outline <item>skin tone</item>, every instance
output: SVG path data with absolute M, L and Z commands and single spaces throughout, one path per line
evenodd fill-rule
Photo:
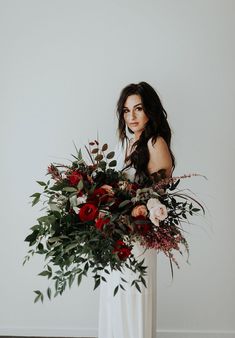
M 145 126 L 148 121 L 149 120 L 144 111 L 141 99 L 142 98 L 138 95 L 129 95 L 125 103 L 123 108 L 124 114 L 124 119 L 126 124 L 134 133 L 134 141 L 136 141 L 140 136 L 145 127 Z
M 126 124 L 130 130 L 134 132 L 134 137 L 130 141 L 130 145 L 128 151 L 129 154 L 132 144 L 137 140 L 138 140 L 147 123 L 149 119 L 145 113 L 143 107 L 141 97 L 138 95 L 131 95 L 127 97 L 127 98 L 123 108 L 124 114 L 124 119 Z M 172 161 L 167 143 L 165 141 L 160 135 L 153 146 L 150 138 L 148 144 L 148 148 L 150 156 L 148 167 L 149 174 L 159 171 L 161 169 L 166 169 L 166 177 L 171 177 L 172 171 Z

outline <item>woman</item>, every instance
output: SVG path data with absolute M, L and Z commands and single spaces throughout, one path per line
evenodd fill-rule
M 131 181 L 140 181 L 156 172 L 164 172 L 166 177 L 170 177 L 175 166 L 175 159 L 170 147 L 171 139 L 171 131 L 167 119 L 167 115 L 156 92 L 150 85 L 145 82 L 141 82 L 137 84 L 130 84 L 123 89 L 117 104 L 117 108 L 119 137 L 121 142 L 116 152 L 117 158 L 117 169 L 125 171 Z M 156 338 L 156 252 L 153 248 L 145 251 L 137 242 L 132 250 L 135 256 L 141 259 L 145 258 L 145 264 L 147 267 L 147 288 L 141 287 L 141 293 L 134 287 L 129 284 L 125 284 L 126 291 L 119 290 L 114 298 L 113 291 L 116 285 L 120 283 L 122 277 L 129 281 L 133 280 L 133 273 L 127 270 L 123 274 L 118 271 L 112 272 L 107 279 L 107 283 L 101 284 L 100 297 L 99 326 L 99 338 Z M 126 133 L 127 129 L 134 136 L 129 140 Z

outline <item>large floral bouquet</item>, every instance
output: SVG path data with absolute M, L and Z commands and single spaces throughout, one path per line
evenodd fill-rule
M 139 261 L 132 252 L 133 244 L 138 241 L 145 249 L 153 248 L 164 253 L 170 260 L 172 273 L 172 262 L 178 266 L 173 251 L 182 253 L 182 246 L 189 253 L 188 245 L 183 233 L 182 223 L 188 221 L 188 217 L 200 211 L 205 212 L 203 206 L 192 197 L 177 189 L 180 179 L 200 174 L 191 174 L 178 177 L 164 178 L 164 172 L 155 173 L 151 178 L 142 183 L 132 182 L 125 177 L 125 171 L 115 171 L 116 162 L 113 151 L 108 152 L 108 144 L 100 146 L 98 141 L 89 142 L 88 152 L 90 160 L 89 165 L 84 161 L 81 151 L 76 149 L 77 153 L 69 165 L 59 164 L 50 164 L 47 174 L 51 177 L 47 182 L 37 181 L 44 191 L 32 194 L 32 206 L 42 201 L 44 214 L 37 219 L 37 224 L 32 227 L 31 232 L 25 239 L 31 248 L 25 258 L 24 263 L 30 259 L 35 253 L 43 255 L 46 261 L 43 271 L 38 274 L 54 281 L 54 296 L 61 295 L 68 285 L 70 288 L 76 278 L 78 286 L 83 277 L 90 273 L 94 279 L 94 289 L 98 287 L 101 281 L 106 282 L 105 274 L 109 274 L 113 270 L 120 270 L 129 269 L 135 273 L 131 284 L 141 291 L 140 284 L 146 286 L 145 277 L 147 270 L 143 260 Z M 117 285 L 114 290 L 114 296 L 120 288 L 125 290 L 124 286 L 126 282 L 124 273 L 122 283 Z M 35 290 L 36 295 L 35 302 L 44 298 L 43 294 L 40 290 Z M 47 295 L 51 300 L 52 289 L 48 286 Z

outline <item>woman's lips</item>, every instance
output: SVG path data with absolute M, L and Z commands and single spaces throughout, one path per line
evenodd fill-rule
M 134 123 L 129 123 L 129 125 L 133 127 L 133 126 L 137 126 L 138 124 L 138 122 L 132 122 Z

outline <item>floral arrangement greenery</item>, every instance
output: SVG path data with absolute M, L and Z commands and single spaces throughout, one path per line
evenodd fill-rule
M 31 247 L 24 260 L 24 265 L 35 253 L 44 256 L 46 262 L 43 271 L 38 274 L 54 281 L 54 297 L 64 292 L 67 286 L 71 287 L 75 280 L 80 284 L 83 277 L 90 273 L 94 279 L 94 289 L 98 288 L 101 282 L 106 282 L 105 274 L 109 274 L 114 270 L 124 271 L 124 268 L 133 271 L 135 277 L 130 284 L 141 292 L 140 283 L 146 287 L 145 277 L 147 273 L 147 268 L 144 264 L 144 259 L 139 261 L 132 252 L 133 245 L 137 240 L 145 249 L 153 248 L 164 253 L 170 260 L 171 270 L 173 275 L 172 262 L 179 266 L 174 256 L 174 251 L 182 253 L 182 246 L 189 253 L 188 244 L 183 234 L 182 222 L 188 221 L 188 217 L 201 211 L 205 214 L 204 207 L 192 197 L 177 189 L 180 179 L 193 176 L 203 176 L 198 174 L 192 174 L 168 178 L 164 178 L 164 171 L 160 171 L 151 176 L 147 181 L 141 183 L 129 181 L 124 172 L 115 170 L 116 163 L 114 151 L 108 151 L 108 144 L 101 145 L 95 140 L 86 147 L 90 160 L 89 165 L 84 161 L 81 150 L 76 149 L 77 153 L 69 165 L 51 163 L 46 173 L 51 177 L 47 182 L 37 181 L 43 190 L 32 195 L 32 207 L 40 201 L 43 206 L 43 215 L 37 219 L 37 223 L 31 229 L 31 233 L 24 239 Z M 125 290 L 125 273 L 122 279 L 122 283 L 117 285 L 114 290 L 114 296 L 120 288 Z M 43 301 L 44 296 L 41 291 L 35 290 L 35 303 L 39 300 Z M 51 300 L 53 290 L 48 286 L 47 295 Z

